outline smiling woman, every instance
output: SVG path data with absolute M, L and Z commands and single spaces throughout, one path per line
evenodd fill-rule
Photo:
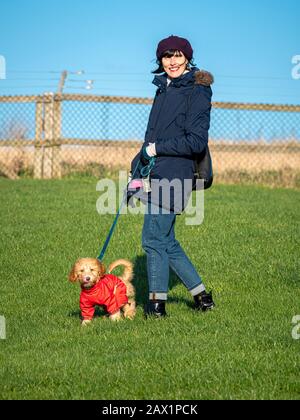
M 158 45 L 156 54 L 157 56 L 157 60 L 158 68 L 152 72 L 155 74 L 160 74 L 165 71 L 170 78 L 175 78 L 179 77 L 192 67 L 190 66 L 195 66 L 193 59 L 193 50 L 191 45 L 188 40 L 173 35 L 161 41 Z
M 172 78 L 176 78 L 181 76 L 186 70 L 186 66 L 187 68 L 188 61 L 184 55 L 179 51 L 173 51 L 175 52 L 170 51 L 169 53 L 162 58 L 162 64 L 165 71 L 171 79 Z
M 145 316 L 166 317 L 165 306 L 169 285 L 169 266 L 176 273 L 193 297 L 196 310 L 205 311 L 215 308 L 211 293 L 207 293 L 201 278 L 190 260 L 175 238 L 175 223 L 177 214 L 182 214 L 188 203 L 193 187 L 195 168 L 194 159 L 197 154 L 201 154 L 207 146 L 210 121 L 212 91 L 210 86 L 213 82 L 212 75 L 191 65 L 193 54 L 192 46 L 187 39 L 173 35 L 159 42 L 156 53 L 158 68 L 152 73 L 163 74 L 155 77 L 153 83 L 158 87 L 151 111 L 142 149 L 132 162 L 131 169 L 133 181 L 137 178 L 136 173 L 143 177 L 144 197 L 140 201 L 146 201 L 147 206 L 142 235 L 142 245 L 146 253 L 149 291 L 149 301 L 145 308 Z M 166 186 L 172 184 L 172 188 L 157 188 L 158 183 L 164 181 Z M 173 188 L 175 180 L 178 187 Z

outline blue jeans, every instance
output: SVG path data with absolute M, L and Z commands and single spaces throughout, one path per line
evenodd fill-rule
M 175 238 L 175 230 L 176 214 L 148 214 L 144 214 L 144 224 L 142 234 L 142 244 L 147 256 L 147 270 L 150 299 L 157 299 L 166 300 L 169 286 L 169 266 L 173 270 L 193 296 L 200 293 L 205 290 L 202 280 L 195 268 L 176 239 Z

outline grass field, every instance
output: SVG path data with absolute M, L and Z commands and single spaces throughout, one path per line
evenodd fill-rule
M 105 258 L 107 264 L 120 257 L 129 259 L 135 263 L 135 285 L 137 289 L 138 314 L 135 320 L 117 323 L 98 317 L 90 328 L 82 329 L 79 322 L 79 288 L 66 282 L 68 271 L 77 256 L 97 256 L 114 217 L 97 215 L 95 205 L 99 194 L 96 190 L 96 179 L 81 178 L 58 181 L 10 180 L 0 179 L 1 279 L 0 314 L 6 318 L 7 339 L 0 341 L 0 399 L 300 399 L 300 340 L 292 339 L 293 317 L 300 314 L 299 265 L 300 225 L 300 191 L 236 185 L 218 185 L 206 192 L 205 220 L 202 226 L 185 226 L 183 215 L 177 218 L 177 236 L 209 288 L 213 289 L 217 308 L 208 314 L 196 313 L 191 309 L 192 299 L 176 277 L 172 275 L 167 308 L 169 319 L 144 321 L 142 307 L 147 295 L 146 262 L 141 243 L 142 216 L 122 215 Z

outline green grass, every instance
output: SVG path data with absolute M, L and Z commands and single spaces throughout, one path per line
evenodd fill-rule
M 194 312 L 191 307 L 192 299 L 175 275 L 171 276 L 168 306 L 169 319 L 144 321 L 142 308 L 147 296 L 146 263 L 141 243 L 142 216 L 121 216 L 105 258 L 107 264 L 120 257 L 129 259 L 135 263 L 135 285 L 137 289 L 138 311 L 136 320 L 114 323 L 98 317 L 90 328 L 81 329 L 79 319 L 79 287 L 67 283 L 67 275 L 74 260 L 82 256 L 97 256 L 112 222 L 113 215 L 101 216 L 96 212 L 96 179 L 78 179 L 59 181 L 0 180 L 1 271 L 0 314 L 6 317 L 7 340 L 0 340 L 0 399 L 300 399 L 299 371 L 300 355 L 300 340 L 292 340 L 292 317 L 300 313 L 299 272 L 299 247 L 300 191 L 247 186 L 230 186 L 218 185 L 206 192 L 205 221 L 201 226 L 185 226 L 183 215 L 177 218 L 176 227 L 177 236 L 208 287 L 213 289 L 217 307 L 215 311 L 205 314 Z

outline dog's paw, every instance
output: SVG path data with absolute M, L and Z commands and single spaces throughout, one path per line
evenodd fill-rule
M 119 311 L 116 313 L 112 314 L 109 316 L 110 320 L 114 321 L 115 322 L 121 321 L 122 320 L 122 316 L 120 311 Z
M 81 322 L 81 326 L 84 327 L 89 326 L 87 325 L 91 324 L 92 321 L 90 320 L 84 320 Z
M 124 316 L 126 319 L 133 320 L 135 318 L 136 312 L 135 310 L 129 310 L 125 312 L 124 311 Z

